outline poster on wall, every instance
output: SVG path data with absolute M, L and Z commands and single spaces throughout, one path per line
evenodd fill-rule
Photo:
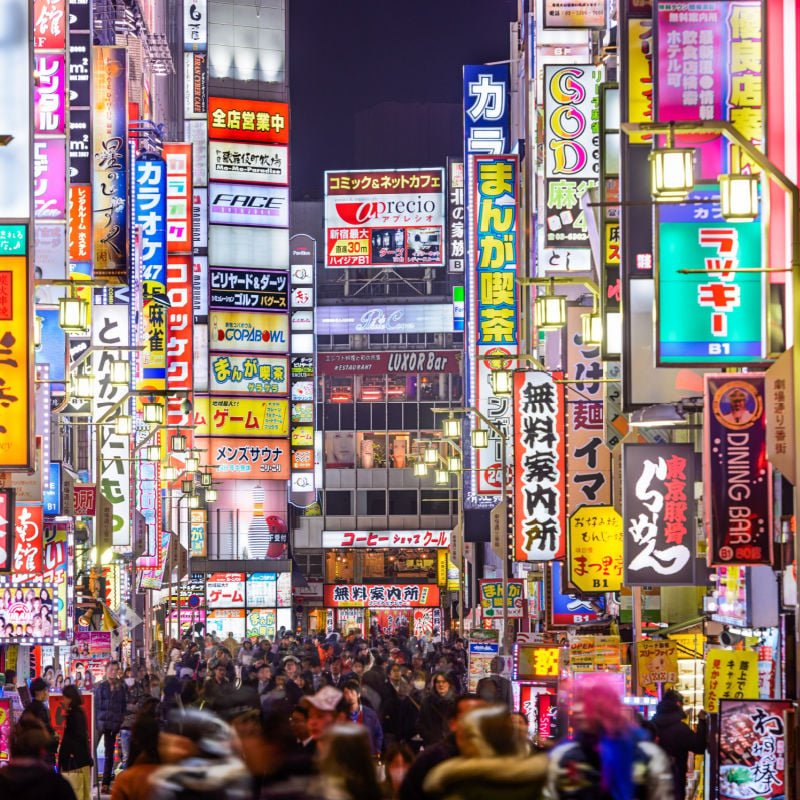
M 54 607 L 54 589 L 53 585 L 31 584 L 25 583 L 0 587 L 0 644 L 53 644 L 56 625 Z

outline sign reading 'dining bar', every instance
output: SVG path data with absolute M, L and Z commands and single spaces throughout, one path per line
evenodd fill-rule
M 288 217 L 289 203 L 288 188 L 280 187 L 234 184 L 230 183 L 211 182 L 209 188 L 209 218 L 211 223 L 271 227 L 288 227 Z
M 220 312 L 212 311 L 209 314 L 209 331 L 210 337 L 209 346 L 211 350 L 225 352 L 288 353 L 288 315 L 278 313 Z
M 208 103 L 208 137 L 212 140 L 238 141 L 285 144 L 289 144 L 288 104 L 284 103 L 259 101 L 236 98 L 210 97 Z
M 209 180 L 218 180 L 277 185 L 287 185 L 289 181 L 288 170 L 288 147 L 279 145 L 265 145 L 210 141 L 209 146 Z
M 209 307 L 213 309 L 231 310 L 235 309 L 248 310 L 287 309 L 288 275 L 286 271 L 272 270 L 245 270 L 222 267 L 209 267 L 210 294 L 209 299 Z

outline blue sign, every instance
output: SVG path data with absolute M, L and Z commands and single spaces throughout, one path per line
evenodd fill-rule
M 43 484 L 42 501 L 43 499 L 43 512 L 45 516 L 57 516 L 61 514 L 61 472 L 62 466 L 60 462 L 50 462 L 46 479 Z
M 562 581 L 563 561 L 553 561 L 552 565 L 550 590 L 551 608 L 551 621 L 554 626 L 561 627 L 597 621 L 605 609 L 605 597 L 601 595 L 584 596 L 574 593 L 566 593 L 561 591 Z
M 57 382 L 63 382 L 65 378 L 66 350 L 66 337 L 65 333 L 58 323 L 59 312 L 57 308 L 46 308 L 36 307 L 36 317 L 41 320 L 41 346 L 35 350 L 35 364 L 49 365 L 49 380 Z M 51 385 L 51 391 L 64 391 L 63 383 L 55 383 Z

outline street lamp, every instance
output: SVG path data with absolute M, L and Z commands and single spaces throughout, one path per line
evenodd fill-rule
M 92 375 L 82 374 L 74 377 L 71 388 L 71 393 L 74 398 L 88 400 L 93 397 L 94 387 L 94 381 Z
M 545 289 L 543 293 L 537 295 L 534 301 L 534 319 L 536 327 L 540 330 L 549 331 L 560 330 L 566 323 L 566 298 L 562 295 L 555 295 L 553 287 L 555 282 L 551 281 L 549 287 Z
M 491 371 L 489 377 L 493 394 L 499 397 L 510 397 L 513 393 L 513 374 L 511 370 L 501 368 Z
M 85 333 L 89 330 L 88 315 L 88 302 L 84 299 L 76 296 L 71 293 L 59 299 L 59 325 L 65 333 Z
M 448 417 L 443 420 L 442 426 L 444 437 L 451 439 L 460 439 L 461 435 L 461 422 L 459 419 L 452 417 Z
M 426 477 L 428 473 L 428 469 L 427 464 L 421 461 L 416 461 L 413 466 L 413 473 L 415 477 L 422 478 Z
M 213 482 L 213 475 L 209 472 L 202 472 L 200 475 L 200 485 L 205 488 L 211 487 Z
M 424 464 L 429 465 L 434 465 L 438 463 L 439 452 L 437 448 L 432 445 L 428 445 L 423 452 L 423 458 Z
M 585 345 L 601 345 L 603 342 L 603 326 L 602 315 L 593 310 L 592 313 L 581 315 L 582 329 L 582 340 Z
M 187 472 L 192 473 L 198 471 L 199 467 L 199 458 L 193 454 L 186 457 L 185 462 L 185 468 Z
M 471 443 L 473 448 L 478 449 L 483 449 L 487 447 L 489 438 L 487 429 L 474 428 L 471 432 Z
M 176 434 L 171 437 L 171 449 L 173 453 L 183 453 L 186 448 L 186 437 L 181 434 Z
M 161 457 L 161 451 L 159 445 L 154 445 L 143 448 L 143 459 L 147 461 L 159 461 Z
M 191 494 L 188 499 L 188 505 L 190 509 L 196 509 L 200 508 L 201 503 L 200 502 L 200 496 L 196 494 Z
M 665 149 L 656 149 L 649 156 L 651 167 L 651 184 L 653 197 L 658 201 L 672 201 L 684 199 L 694 186 L 694 148 L 677 148 L 669 147 Z
M 145 423 L 158 425 L 163 424 L 163 406 L 159 403 L 155 402 L 143 403 L 143 415 Z
M 177 479 L 178 473 L 177 468 L 171 465 L 166 466 L 162 467 L 161 476 L 164 481 L 171 482 Z
M 434 484 L 438 486 L 449 486 L 450 482 L 450 474 L 447 470 L 435 469 L 434 472 Z
M 212 488 L 207 488 L 205 492 L 205 499 L 207 504 L 216 502 L 217 498 L 217 490 Z
M 451 472 L 456 473 L 461 471 L 462 467 L 462 459 L 458 456 L 450 456 L 447 461 L 448 469 Z
M 130 384 L 131 374 L 130 365 L 129 361 L 113 359 L 110 365 L 110 381 L 112 386 L 127 386 Z
M 192 494 L 194 490 L 194 480 L 190 478 L 181 481 L 181 489 L 183 494 L 188 495 Z
M 723 218 L 729 222 L 750 222 L 758 217 L 758 190 L 759 178 L 754 175 L 732 174 L 725 174 L 718 177 L 720 188 L 720 207 Z
M 124 436 L 125 435 L 130 435 L 132 431 L 132 417 L 129 415 L 120 414 L 115 420 L 115 434 Z

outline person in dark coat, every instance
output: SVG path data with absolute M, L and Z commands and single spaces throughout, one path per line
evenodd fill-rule
M 94 688 L 94 694 L 96 729 L 98 740 L 102 737 L 104 752 L 104 762 L 102 780 L 102 793 L 109 793 L 112 777 L 116 744 L 123 723 L 127 708 L 127 698 L 126 687 L 119 679 L 119 664 L 115 661 L 111 661 L 106 665 L 105 678 Z
M 42 723 L 49 734 L 51 738 L 46 757 L 47 763 L 51 766 L 55 766 L 55 756 L 58 745 L 58 738 L 52 726 L 47 702 L 49 693 L 49 686 L 42 677 L 37 677 L 30 683 L 30 689 L 33 699 L 25 709 L 23 716 L 33 717 Z
M 426 748 L 443 740 L 449 734 L 449 722 L 452 717 L 456 699 L 456 695 L 453 688 L 453 682 L 449 675 L 443 672 L 436 672 L 433 676 L 431 684 L 431 693 L 424 698 L 420 711 L 417 724 L 418 731 Z
M 655 741 L 668 755 L 672 763 L 676 800 L 682 800 L 685 794 L 688 757 L 689 752 L 702 755 L 707 745 L 707 722 L 705 710 L 700 712 L 696 732 L 685 721 L 687 716 L 683 709 L 683 698 L 677 691 L 667 690 L 656 707 L 656 713 L 650 721 L 651 729 L 655 731 Z
M 91 792 L 91 767 L 93 763 L 89 738 L 88 722 L 83 708 L 81 695 L 76 686 L 71 684 L 64 687 L 63 696 L 66 712 L 66 722 L 58 755 L 58 768 L 73 787 L 77 800 L 89 800 Z
M 344 684 L 343 691 L 342 711 L 344 711 L 350 721 L 364 726 L 369 734 L 372 756 L 378 755 L 382 752 L 384 734 L 378 717 L 375 711 L 361 702 L 361 687 L 357 681 L 349 681 Z
M 500 674 L 502 667 L 502 659 L 496 657 L 492 659 L 490 666 L 490 675 L 479 680 L 476 689 L 476 693 L 488 703 L 499 703 L 505 705 L 509 711 L 513 710 L 513 696 L 511 682 Z

